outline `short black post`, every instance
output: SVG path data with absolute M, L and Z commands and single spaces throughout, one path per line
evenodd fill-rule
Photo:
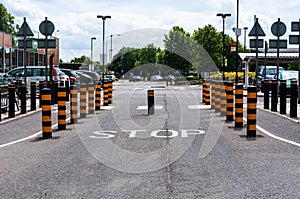
M 272 84 L 271 88 L 272 88 L 271 105 L 271 111 L 273 112 L 277 112 L 277 108 L 278 96 L 278 85 L 277 80 L 272 80 Z
M 42 137 L 45 138 L 51 138 L 52 136 L 52 121 L 51 108 L 52 104 L 51 95 L 51 89 L 47 88 L 43 88 L 40 93 L 42 102 Z
M 154 115 L 155 111 L 154 98 L 154 90 L 149 90 L 147 91 L 148 101 L 148 115 Z
M 238 128 L 242 128 L 243 126 L 243 84 L 236 84 L 235 87 L 235 127 Z
M 58 119 L 58 130 L 65 130 L 66 128 L 66 88 L 64 87 L 58 87 Z
M 9 110 L 8 117 L 10 118 L 14 118 L 15 116 L 15 90 L 16 86 L 14 84 L 10 84 L 8 87 L 9 99 Z
M 101 83 L 100 80 L 96 86 L 95 102 L 95 110 L 100 110 L 101 106 Z
M 297 88 L 297 81 L 291 81 L 291 86 L 290 101 L 290 117 L 292 118 L 296 118 L 297 116 L 297 95 L 298 97 Z
M 87 84 L 85 83 L 81 83 L 80 86 L 80 118 L 86 118 L 87 112 L 87 96 L 86 98 L 87 90 Z
M 95 109 L 94 106 L 94 83 L 89 83 L 88 86 L 88 114 L 93 114 Z
M 22 83 L 20 86 L 20 91 L 21 107 L 21 114 L 26 114 L 27 110 L 26 105 L 26 100 L 27 96 L 26 91 L 26 83 Z
M 78 92 L 77 90 L 78 88 L 76 84 L 72 84 L 70 88 L 70 96 L 71 94 L 70 103 L 70 123 L 73 124 L 77 123 L 78 115 Z
M 37 110 L 36 109 L 36 83 L 34 80 L 32 83 L 31 81 L 30 88 L 30 93 L 31 107 L 31 111 Z
M 70 93 L 70 81 L 68 80 L 65 81 L 66 95 L 66 100 L 67 102 L 70 101 L 70 95 L 69 97 Z
M 44 88 L 45 82 L 43 81 L 39 81 L 39 108 L 42 108 L 42 89 Z
M 280 80 L 280 114 L 286 114 L 286 80 Z
M 257 98 L 257 94 L 256 87 L 254 86 L 250 86 L 246 89 L 248 89 L 247 98 L 247 137 L 256 137 L 256 118 Z
M 227 101 L 226 110 L 226 121 L 233 121 L 234 102 L 234 98 L 233 93 L 234 95 L 233 88 L 233 82 L 226 82 L 226 103 Z
M 270 85 L 269 80 L 264 80 L 264 109 L 269 109 L 269 99 Z
M 53 83 L 54 84 L 53 87 L 53 104 L 57 104 L 58 103 L 57 96 L 58 89 L 59 83 L 56 79 Z

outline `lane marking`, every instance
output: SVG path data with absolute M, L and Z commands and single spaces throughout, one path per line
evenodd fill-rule
M 198 109 L 202 110 L 211 109 L 211 105 L 188 105 L 188 108 L 192 110 L 200 110 Z
M 148 110 L 148 106 L 139 106 L 138 105 L 137 110 Z M 155 105 L 155 110 L 162 110 L 163 108 L 163 106 L 161 105 L 157 105 L 156 107 Z
M 101 110 L 112 110 L 114 107 L 115 106 L 101 106 Z

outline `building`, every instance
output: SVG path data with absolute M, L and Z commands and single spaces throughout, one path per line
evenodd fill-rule
M 0 73 L 2 73 L 10 70 L 16 67 L 25 65 L 24 64 L 24 54 L 25 54 L 23 49 L 18 48 L 18 40 L 23 38 L 17 37 L 17 36 L 0 31 Z M 45 65 L 45 49 L 40 49 L 34 48 L 36 49 L 27 49 L 27 66 L 32 66 Z M 48 64 L 46 65 L 50 65 L 50 55 L 54 54 L 53 65 L 58 65 L 59 63 L 59 39 L 54 37 L 53 38 L 56 39 L 56 48 L 54 49 L 48 49 Z

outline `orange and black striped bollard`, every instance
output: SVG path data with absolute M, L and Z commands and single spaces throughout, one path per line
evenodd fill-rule
M 202 103 L 205 103 L 206 101 L 206 80 L 203 80 L 202 85 Z
M 108 104 L 112 104 L 113 89 L 113 84 L 112 80 L 109 80 L 108 85 Z
M 86 118 L 87 114 L 87 95 L 86 97 L 87 93 L 87 84 L 85 83 L 81 83 L 80 88 L 80 118 Z
M 70 123 L 73 124 L 77 123 L 78 117 L 78 87 L 76 84 L 72 84 L 74 85 L 71 85 L 70 90 L 70 98 L 71 96 L 70 101 Z
M 58 87 L 58 95 L 57 93 L 58 101 L 58 130 L 65 130 L 66 128 L 66 88 L 64 87 Z
M 226 121 L 233 121 L 234 109 L 234 98 L 233 93 L 234 95 L 233 90 L 233 82 L 226 82 L 226 100 L 227 104 L 226 109 Z
M 236 84 L 235 87 L 235 127 L 238 128 L 242 128 L 243 126 L 243 84 Z
M 211 100 L 210 93 L 210 82 L 208 81 L 206 82 L 206 86 L 205 101 L 205 105 L 210 105 L 210 98 Z
M 212 110 L 215 109 L 215 82 L 213 79 L 211 82 L 211 108 Z
M 108 106 L 109 102 L 108 89 L 108 82 L 106 81 L 104 81 L 103 86 L 103 97 L 104 95 L 103 99 L 104 103 L 103 101 L 103 106 Z
M 94 108 L 95 110 L 94 105 L 94 94 L 95 96 L 94 91 L 94 83 L 89 83 L 88 86 L 88 112 L 89 114 L 93 114 L 94 112 Z
M 225 82 L 221 82 L 220 85 L 220 115 L 222 116 L 226 116 L 226 89 Z
M 42 115 L 42 138 L 51 138 L 52 136 L 52 121 L 51 108 L 52 104 L 51 97 L 51 89 L 47 88 L 42 88 L 40 95 L 41 93 Z
M 256 87 L 254 86 L 250 86 L 248 87 L 247 100 L 247 137 L 256 137 L 256 116 L 257 100 L 257 96 Z
M 219 113 L 221 108 L 221 104 L 220 93 L 221 95 L 220 90 L 220 82 L 218 81 L 216 81 L 215 86 L 215 112 L 218 113 Z
M 95 110 L 100 110 L 101 108 L 101 83 L 100 81 L 96 84 L 96 88 L 95 101 Z

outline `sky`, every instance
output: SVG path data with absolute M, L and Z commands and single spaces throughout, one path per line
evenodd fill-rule
M 218 31 L 222 31 L 222 18 L 215 15 L 218 13 L 231 13 L 231 17 L 225 18 L 225 33 L 235 38 L 232 28 L 237 26 L 237 0 L 162 0 L 84 0 L 1 0 L 8 12 L 15 16 L 15 24 L 22 25 L 24 16 L 36 37 L 45 37 L 39 32 L 39 24 L 47 18 L 54 24 L 55 28 L 53 35 L 59 38 L 60 44 L 60 57 L 64 62 L 68 62 L 75 57 L 81 57 L 82 55 L 91 56 L 91 37 L 97 37 L 93 42 L 93 61 L 100 60 L 102 49 L 103 26 L 102 19 L 97 18 L 97 15 L 110 15 L 112 18 L 105 21 L 105 52 L 111 50 L 111 39 L 108 35 L 115 34 L 120 34 L 120 36 L 114 35 L 112 39 L 113 43 L 112 48 L 114 55 L 122 46 L 135 47 L 143 47 L 153 42 L 157 47 L 163 47 L 162 38 L 174 26 L 180 26 L 186 31 L 192 33 L 196 30 L 210 24 L 217 28 Z M 290 0 L 239 0 L 239 19 L 238 24 L 239 28 L 249 27 L 246 37 L 247 39 L 246 45 L 249 46 L 249 40 L 248 33 L 252 28 L 254 24 L 254 15 L 258 18 L 261 26 L 267 35 L 264 39 L 275 39 L 271 32 L 271 25 L 279 19 L 286 24 L 287 32 L 281 39 L 287 39 L 291 28 L 291 21 L 299 21 L 300 15 L 299 11 L 300 7 L 300 1 Z M 242 30 L 242 34 L 239 38 L 240 42 L 244 44 L 244 30 Z

